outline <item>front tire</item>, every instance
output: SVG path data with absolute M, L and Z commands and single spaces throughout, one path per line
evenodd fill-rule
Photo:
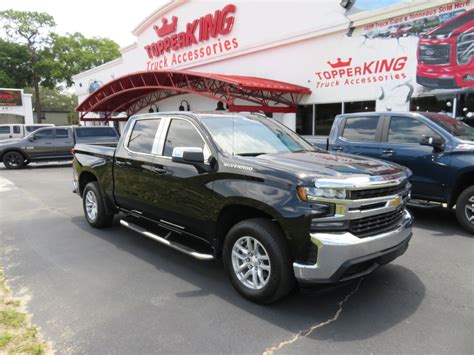
M 474 185 L 465 189 L 459 196 L 456 203 L 456 216 L 458 221 L 465 230 L 474 235 Z
M 269 304 L 286 296 L 293 288 L 295 284 L 291 260 L 284 235 L 275 223 L 268 219 L 262 218 L 256 218 L 239 222 L 231 228 L 226 237 L 224 243 L 223 256 L 225 269 L 234 288 L 242 295 L 253 302 Z
M 102 193 L 99 184 L 95 181 L 87 184 L 83 192 L 83 206 L 84 214 L 88 223 L 95 228 L 102 228 L 107 227 L 112 225 L 113 221 L 114 214 L 107 213 Z
M 15 151 L 12 151 L 5 153 L 3 157 L 3 162 L 6 168 L 9 169 L 18 169 L 22 168 L 25 164 L 25 157 L 19 152 Z

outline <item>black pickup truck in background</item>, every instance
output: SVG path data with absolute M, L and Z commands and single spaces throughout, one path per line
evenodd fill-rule
M 266 303 L 278 300 L 290 292 L 295 283 L 331 283 L 353 279 L 369 273 L 404 253 L 411 237 L 412 217 L 405 207 L 410 191 L 409 170 L 398 165 L 361 157 L 319 151 L 283 125 L 262 115 L 219 113 L 198 113 L 181 112 L 138 115 L 130 119 L 116 148 L 93 145 L 77 144 L 74 150 L 73 171 L 75 191 L 82 197 L 85 217 L 91 226 L 99 228 L 111 225 L 115 214 L 122 211 L 120 224 L 145 236 L 200 260 L 222 259 L 231 282 L 238 292 L 252 301 Z
M 56 127 L 41 128 L 23 138 L 12 139 L 8 139 L 0 141 L 0 159 L 8 169 L 18 169 L 23 167 L 31 162 L 37 162 L 71 160 L 73 155 L 71 151 L 75 144 L 82 143 L 110 145 L 114 145 L 119 141 L 119 136 L 114 127 L 90 127 L 68 126 Z

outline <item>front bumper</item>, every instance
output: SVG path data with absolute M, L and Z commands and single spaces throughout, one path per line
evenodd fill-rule
M 293 266 L 295 276 L 300 283 L 329 283 L 350 280 L 370 273 L 380 266 L 391 261 L 405 252 L 412 234 L 411 226 L 414 219 L 409 212 L 405 209 L 403 218 L 394 230 L 365 238 L 360 238 L 348 232 L 338 233 L 310 233 L 311 240 L 318 248 L 317 262 L 313 265 L 308 265 L 295 262 Z

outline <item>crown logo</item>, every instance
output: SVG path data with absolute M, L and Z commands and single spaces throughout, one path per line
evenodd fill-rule
M 352 58 L 350 58 L 346 61 L 342 61 L 341 58 L 337 58 L 337 62 L 333 63 L 332 63 L 329 61 L 326 62 L 333 68 L 333 69 L 345 67 L 350 66 L 352 61 Z
M 178 18 L 174 16 L 173 15 L 171 23 L 168 23 L 168 19 L 164 18 L 162 18 L 162 26 L 160 27 L 156 25 L 153 26 L 153 28 L 156 33 L 159 37 L 163 37 L 167 35 L 176 31 Z

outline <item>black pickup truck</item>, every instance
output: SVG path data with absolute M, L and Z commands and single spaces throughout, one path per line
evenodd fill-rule
M 27 165 L 31 162 L 60 161 L 73 159 L 71 151 L 75 144 L 82 143 L 116 145 L 119 139 L 117 131 L 112 127 L 95 127 L 63 126 L 61 127 L 53 127 L 41 128 L 22 138 L 13 138 L 0 141 L 0 159 L 8 169 L 19 169 Z
M 242 295 L 256 302 L 267 303 L 275 301 L 289 293 L 296 283 L 332 283 L 353 279 L 369 273 L 404 253 L 411 237 L 412 215 L 404 208 L 410 193 L 409 170 L 398 165 L 362 157 L 320 151 L 281 124 L 262 115 L 218 113 L 180 113 L 141 114 L 130 119 L 116 148 L 78 144 L 74 150 L 73 171 L 75 191 L 82 197 L 85 216 L 90 225 L 99 228 L 111 225 L 114 215 L 121 211 L 121 225 L 200 260 L 222 259 L 232 284 Z

